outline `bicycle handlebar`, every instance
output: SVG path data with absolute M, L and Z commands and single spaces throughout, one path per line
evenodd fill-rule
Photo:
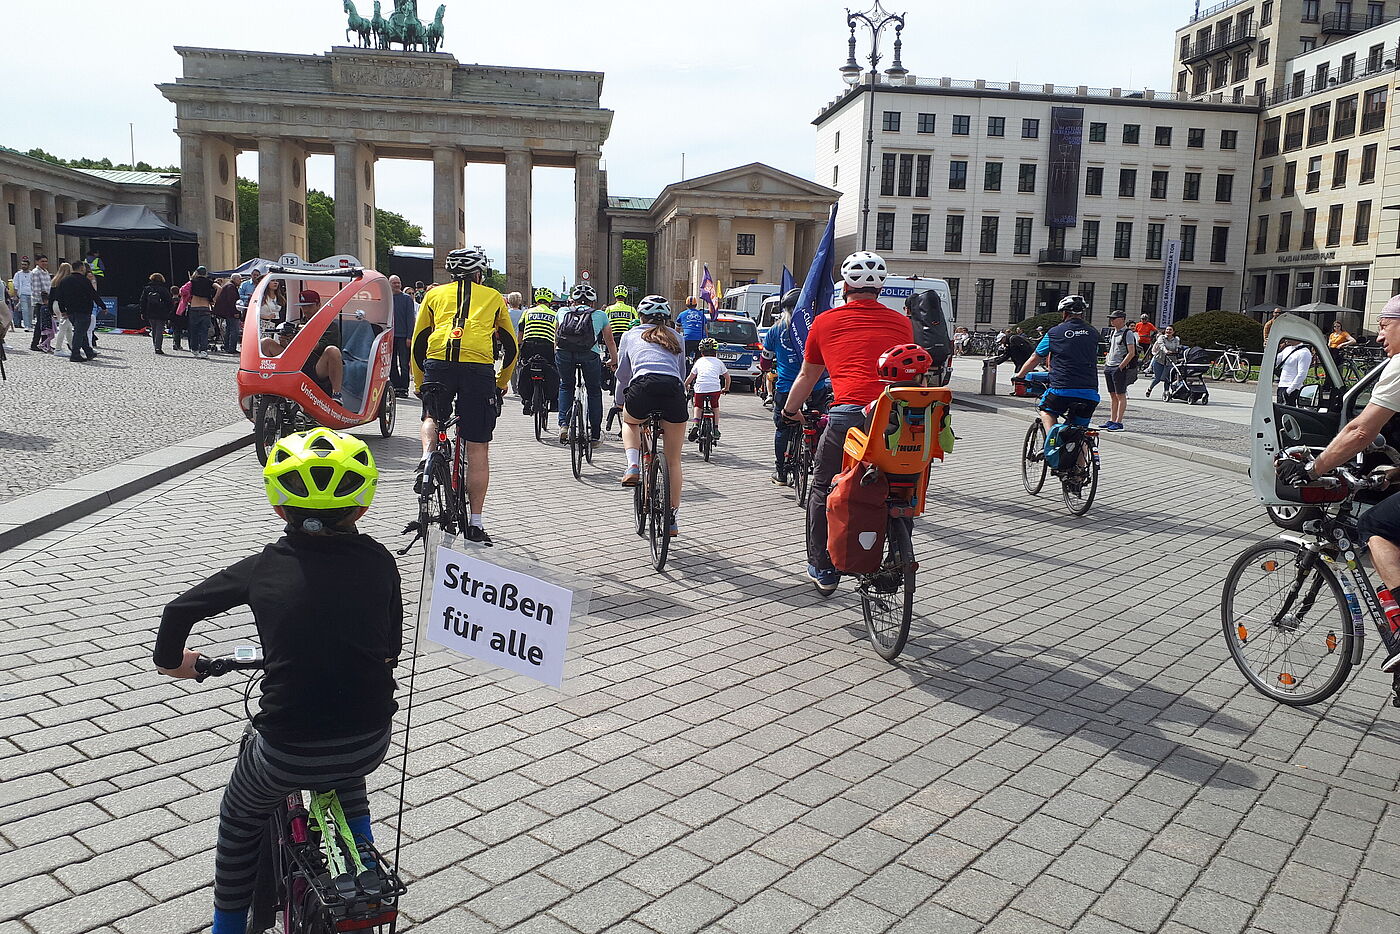
M 1352 493 L 1382 490 L 1389 486 L 1396 468 L 1378 467 L 1368 474 L 1363 475 L 1346 465 L 1335 468 L 1329 475 L 1316 478 L 1314 482 L 1323 488 L 1334 489 L 1345 484 Z M 1304 446 L 1295 446 L 1285 449 L 1279 456 L 1280 460 L 1287 458 L 1310 461 L 1321 449 Z
M 196 681 L 201 682 L 209 677 L 218 677 L 235 670 L 254 670 L 263 668 L 264 660 L 260 652 L 252 650 L 250 658 L 246 653 L 240 654 L 236 651 L 235 655 L 209 657 L 201 656 L 195 663 Z

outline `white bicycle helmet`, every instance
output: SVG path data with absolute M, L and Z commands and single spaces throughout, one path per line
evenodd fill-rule
M 870 251 L 860 251 L 850 255 L 842 262 L 840 271 L 843 282 L 854 288 L 863 289 L 877 289 L 881 287 L 888 274 L 886 263 L 882 257 Z
M 662 296 L 653 294 L 647 296 L 640 301 L 637 307 L 638 317 L 663 317 L 669 319 L 672 313 L 667 299 Z
M 570 290 L 569 297 L 570 301 L 575 304 L 583 304 L 592 305 L 597 300 L 597 294 L 593 286 L 585 282 L 575 286 Z
M 450 276 L 456 279 L 467 278 L 478 272 L 485 271 L 489 265 L 489 260 L 485 253 L 476 247 L 467 247 L 450 251 L 446 258 L 445 267 Z
M 1077 316 L 1083 316 L 1088 313 L 1089 309 L 1087 301 L 1080 295 L 1070 295 L 1062 299 L 1058 304 L 1058 311 L 1061 313 L 1070 313 Z

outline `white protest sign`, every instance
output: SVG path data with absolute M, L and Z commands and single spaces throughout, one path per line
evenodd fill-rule
M 429 640 L 459 654 L 483 661 L 560 688 L 574 592 L 528 575 L 474 558 L 444 546 L 438 547 L 429 614 L 423 629 Z

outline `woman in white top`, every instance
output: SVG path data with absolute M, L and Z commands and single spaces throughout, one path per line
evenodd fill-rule
M 1312 351 L 1307 344 L 1300 342 L 1291 342 L 1292 345 L 1279 354 L 1278 363 L 1280 373 L 1278 385 L 1278 402 L 1283 405 L 1296 406 L 1302 389 L 1310 373 L 1313 361 Z
M 685 374 L 684 344 L 680 334 L 671 327 L 671 311 L 666 298 L 652 294 L 641 301 L 637 309 L 641 325 L 626 331 L 618 347 L 618 364 L 616 374 L 616 394 L 623 407 L 623 437 L 627 466 L 621 482 L 628 487 L 640 485 L 641 425 L 654 412 L 660 412 L 663 428 L 663 445 L 670 482 L 671 515 L 667 530 L 670 537 L 678 534 L 676 512 L 680 504 L 682 484 L 682 448 L 688 415 L 682 380 Z
M 730 390 L 730 378 L 727 366 L 717 358 L 719 343 L 714 337 L 700 340 L 698 348 L 699 353 L 686 380 L 685 386 L 693 386 L 694 419 L 688 439 L 693 442 L 697 440 L 702 404 L 708 400 L 714 416 L 714 439 L 719 440 L 719 411 L 721 394 Z

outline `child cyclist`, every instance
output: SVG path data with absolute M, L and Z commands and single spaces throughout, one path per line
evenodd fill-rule
M 365 780 L 386 758 L 395 710 L 393 668 L 400 652 L 403 612 L 400 577 L 394 559 L 382 545 L 355 528 L 374 497 L 378 473 L 365 442 L 323 427 L 281 439 L 270 452 L 263 476 L 269 501 L 287 524 L 284 536 L 178 596 L 164 610 L 152 658 L 159 672 L 174 678 L 194 678 L 200 654 L 184 647 L 194 624 L 241 605 L 250 606 L 263 650 L 265 675 L 253 734 L 236 762 L 221 804 L 215 865 L 213 934 L 241 934 L 246 930 L 259 848 L 270 814 L 289 792 L 335 790 L 353 835 L 372 840 Z
M 699 353 L 686 380 L 686 386 L 693 387 L 694 420 L 687 439 L 692 442 L 697 441 L 703 401 L 709 400 L 714 415 L 714 437 L 717 441 L 720 437 L 719 424 L 720 395 L 730 390 L 730 378 L 727 366 L 717 358 L 718 340 L 706 337 L 697 344 Z

